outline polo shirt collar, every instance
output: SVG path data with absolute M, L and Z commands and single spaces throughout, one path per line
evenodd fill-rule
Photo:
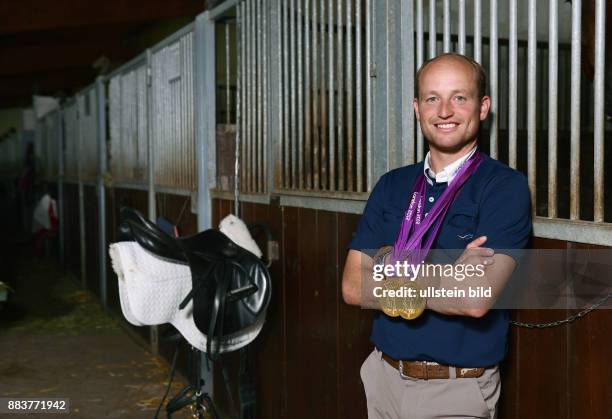
M 430 165 L 430 152 L 427 153 L 424 162 L 424 174 L 427 181 L 432 186 L 435 180 L 436 183 L 445 183 L 449 184 L 453 180 L 464 163 L 474 154 L 478 146 L 474 146 L 472 150 L 464 156 L 458 159 L 444 168 L 438 173 L 434 173 Z

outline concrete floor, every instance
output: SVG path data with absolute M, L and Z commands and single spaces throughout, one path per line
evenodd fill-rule
M 0 281 L 9 283 L 14 290 L 9 296 L 9 302 L 0 303 L 0 397 L 56 397 L 69 398 L 71 412 L 67 415 L 50 415 L 56 417 L 87 418 L 153 418 L 167 385 L 169 366 L 165 361 L 149 352 L 138 342 L 130 337 L 102 308 L 90 295 L 79 289 L 76 279 L 61 271 L 52 260 L 26 256 L 28 247 L 23 245 L 3 246 L 0 262 L 3 266 Z M 177 374 L 170 393 L 170 397 L 185 385 L 185 380 Z M 4 415 L 0 417 L 39 418 L 49 415 L 34 414 Z M 175 418 L 189 417 L 187 408 L 182 410 Z

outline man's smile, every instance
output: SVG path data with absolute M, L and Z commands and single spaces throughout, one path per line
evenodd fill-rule
M 445 123 L 440 123 L 434 124 L 435 127 L 441 130 L 446 131 L 451 131 L 458 127 L 459 123 L 455 122 L 443 122 Z

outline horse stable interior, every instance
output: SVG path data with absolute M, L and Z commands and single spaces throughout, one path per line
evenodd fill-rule
M 367 199 L 378 178 L 388 170 L 421 161 L 428 150 L 412 109 L 415 72 L 425 60 L 451 50 L 474 58 L 488 71 L 492 110 L 479 135 L 479 149 L 525 174 L 531 191 L 533 228 L 529 249 L 612 249 L 612 196 L 606 188 L 612 168 L 612 114 L 605 104 L 610 89 L 611 0 L 274 0 L 83 2 L 71 0 L 0 2 L 0 173 L 6 241 L 3 245 L 6 263 L 34 252 L 30 234 L 33 208 L 46 193 L 56 202 L 57 229 L 42 237 L 37 256 L 27 256 L 26 271 L 43 265 L 70 275 L 72 285 L 101 309 L 141 353 L 158 360 L 160 371 L 170 369 L 176 344 L 164 340 L 171 325 L 135 326 L 124 319 L 116 277 L 107 250 L 118 238 L 122 207 L 133 207 L 152 221 L 164 218 L 184 237 L 216 226 L 231 213 L 250 225 L 263 225 L 270 234 L 253 235 L 269 264 L 272 294 L 263 329 L 248 347 L 249 371 L 255 389 L 255 418 L 364 418 L 368 415 L 359 367 L 374 347 L 369 339 L 374 312 L 344 304 L 341 288 L 344 259 Z M 577 317 L 585 307 L 511 310 L 513 321 L 539 324 L 553 322 L 546 327 L 511 326 L 507 358 L 502 365 L 502 391 L 498 418 L 609 418 L 612 411 L 611 300 Z M 200 373 L 221 417 L 233 417 L 240 409 L 240 355 L 236 352 L 222 355 L 222 365 L 201 359 Z M 193 372 L 189 345 L 181 343 L 178 352 L 178 380 L 188 381 Z M 85 341 L 57 350 L 60 337 L 42 345 L 40 358 L 63 350 L 76 355 Z M 0 335 L 3 348 L 18 348 L 5 318 Z M 14 393 L 9 377 L 0 387 L 0 397 L 35 397 L 25 391 Z M 8 302 L 19 294 L 10 290 L 0 314 L 8 315 Z M 84 404 L 74 417 L 90 417 Z M 49 392 L 40 397 L 77 397 Z M 11 276 L 0 277 L 10 288 Z M 4 364 L 0 376 L 11 369 Z

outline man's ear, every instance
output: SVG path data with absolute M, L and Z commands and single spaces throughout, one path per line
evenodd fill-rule
M 491 100 L 489 96 L 483 96 L 480 102 L 480 120 L 483 121 L 487 118 L 490 109 L 491 101 Z
M 417 121 L 420 121 L 419 107 L 418 102 L 418 98 L 414 97 L 416 98 L 413 98 L 413 107 L 416 117 Z

